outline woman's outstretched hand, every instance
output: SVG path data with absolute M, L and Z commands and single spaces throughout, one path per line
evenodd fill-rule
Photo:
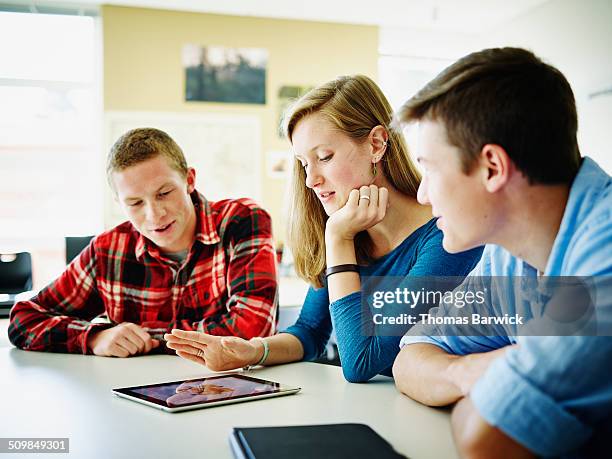
M 164 335 L 167 347 L 173 349 L 181 357 L 206 366 L 213 371 L 222 371 L 240 368 L 258 362 L 263 354 L 263 346 L 258 340 L 250 341 L 237 337 L 216 336 L 194 331 L 186 331 L 175 329 L 170 333 Z

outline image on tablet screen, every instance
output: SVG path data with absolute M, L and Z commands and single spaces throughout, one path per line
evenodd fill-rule
M 212 402 L 220 400 L 239 398 L 245 396 L 272 393 L 279 390 L 276 384 L 267 384 L 230 376 L 217 378 L 206 378 L 187 381 L 180 383 L 151 386 L 132 389 L 132 392 L 164 402 L 170 407 L 177 407 L 195 403 Z

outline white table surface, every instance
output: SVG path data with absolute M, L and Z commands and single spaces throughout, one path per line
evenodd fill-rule
M 313 363 L 298 363 L 258 369 L 250 372 L 253 376 L 302 387 L 302 391 L 296 395 L 180 413 L 168 413 L 111 395 L 111 388 L 200 377 L 209 373 L 207 369 L 174 356 L 158 355 L 123 359 L 63 354 L 28 352 L 9 347 L 0 347 L 0 437 L 70 437 L 70 458 L 232 458 L 228 442 L 229 433 L 234 426 L 293 425 L 336 423 L 364 423 L 369 425 L 402 453 L 412 458 L 452 458 L 457 456 L 451 437 L 449 411 L 424 407 L 398 393 L 391 378 L 380 377 L 366 384 L 351 384 L 342 379 L 341 368 Z

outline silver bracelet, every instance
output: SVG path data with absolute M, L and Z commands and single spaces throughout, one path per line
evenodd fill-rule
M 264 339 L 260 337 L 252 338 L 254 339 L 258 339 L 262 343 L 264 350 L 263 354 L 261 358 L 257 363 L 253 364 L 246 365 L 243 369 L 244 371 L 248 371 L 255 367 L 260 366 L 258 365 L 263 365 L 266 360 L 267 360 L 269 353 L 269 346 L 268 342 Z

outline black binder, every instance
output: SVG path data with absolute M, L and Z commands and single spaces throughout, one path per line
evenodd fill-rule
M 267 459 L 286 458 L 297 459 L 316 458 L 345 459 L 366 458 L 389 459 L 406 458 L 396 452 L 391 445 L 368 426 L 363 424 L 332 424 L 328 425 L 313 425 L 299 426 L 234 428 L 230 436 L 230 443 L 235 459 Z

